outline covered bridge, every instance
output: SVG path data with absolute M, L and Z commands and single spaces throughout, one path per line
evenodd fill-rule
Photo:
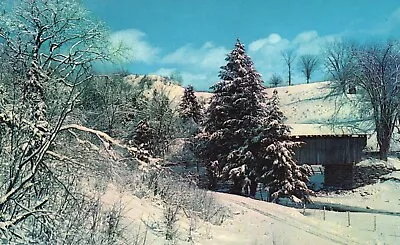
M 368 134 L 346 128 L 334 128 L 328 125 L 314 124 L 291 124 L 290 127 L 292 128 L 291 133 L 292 140 L 304 142 L 303 146 L 295 150 L 295 158 L 299 164 L 320 165 L 324 166 L 324 186 L 328 187 L 349 188 L 353 188 L 354 165 L 362 160 L 363 150 L 367 144 L 367 138 Z

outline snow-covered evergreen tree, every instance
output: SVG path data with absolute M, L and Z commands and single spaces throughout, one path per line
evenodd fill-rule
M 242 194 L 243 189 L 250 192 L 251 197 L 255 195 L 257 183 L 262 182 L 270 186 L 271 198 L 274 202 L 283 197 L 288 197 L 295 201 L 300 200 L 309 201 L 309 196 L 312 192 L 308 190 L 306 184 L 310 175 L 310 169 L 306 166 L 298 166 L 293 157 L 293 149 L 299 147 L 301 143 L 290 141 L 290 128 L 284 124 L 285 118 L 279 107 L 279 98 L 275 90 L 271 98 L 267 100 L 260 74 L 255 70 L 250 57 L 246 54 L 244 46 L 238 40 L 234 48 L 226 57 L 227 64 L 221 67 L 219 75 L 221 80 L 211 88 L 214 92 L 207 110 L 204 125 L 204 131 L 197 136 L 200 142 L 200 152 L 204 158 L 208 160 L 207 171 L 211 189 L 216 186 L 217 179 L 233 181 L 231 192 L 237 194 Z
M 206 156 L 210 164 L 207 166 L 211 183 L 215 183 L 215 178 L 219 178 L 224 180 L 231 179 L 234 183 L 232 192 L 236 193 L 240 193 L 238 180 L 241 183 L 252 171 L 254 176 L 255 155 L 253 138 L 255 137 L 265 115 L 264 106 L 265 98 L 263 82 L 259 73 L 255 70 L 254 65 L 250 57 L 246 54 L 244 45 L 237 39 L 235 47 L 226 57 L 227 64 L 221 67 L 219 77 L 221 80 L 211 87 L 213 93 L 210 104 L 206 112 L 207 117 L 204 124 L 204 134 L 201 135 L 207 138 L 205 147 L 203 149 L 203 156 Z M 235 171 L 239 167 L 242 169 L 246 169 L 246 173 Z
M 267 119 L 267 123 L 263 143 L 266 147 L 265 158 L 268 161 L 267 168 L 257 170 L 261 173 L 265 183 L 269 186 L 270 200 L 273 202 L 277 202 L 279 198 L 287 197 L 296 202 L 301 201 L 310 202 L 309 195 L 313 193 L 308 188 L 306 184 L 309 180 L 311 173 L 311 168 L 307 165 L 298 166 L 294 159 L 294 153 L 293 149 L 299 147 L 303 143 L 290 141 L 290 128 L 284 124 L 285 117 L 279 107 L 279 100 L 276 89 L 267 104 L 269 115 Z
M 185 121 L 192 120 L 196 123 L 199 123 L 201 118 L 201 107 L 197 100 L 196 96 L 194 92 L 193 86 L 190 85 L 185 88 L 183 97 L 179 106 L 179 113 L 181 118 Z

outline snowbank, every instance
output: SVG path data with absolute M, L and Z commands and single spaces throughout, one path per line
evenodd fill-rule
M 313 198 L 314 201 L 339 204 L 363 208 L 374 209 L 391 212 L 400 212 L 400 182 L 390 180 L 362 187 L 349 191 L 345 191 L 338 193 L 333 193 L 323 194 Z
M 387 161 L 385 161 L 373 158 L 369 158 L 357 163 L 357 166 L 362 166 L 366 167 L 371 166 L 380 166 L 395 170 L 400 171 L 400 160 L 396 157 L 389 157 Z

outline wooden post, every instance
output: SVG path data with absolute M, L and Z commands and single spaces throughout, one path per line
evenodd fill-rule
M 351 212 L 347 211 L 347 215 L 348 227 L 350 227 L 351 226 L 350 213 Z
M 326 218 L 326 209 L 324 205 L 323 207 L 323 219 L 325 222 Z
M 305 215 L 306 207 L 305 202 L 303 202 L 303 215 Z
M 375 232 L 377 230 L 377 226 L 376 215 L 374 215 L 374 227 L 373 231 Z
M 263 202 L 264 201 L 262 193 L 263 187 L 261 183 L 258 183 L 257 186 L 260 193 L 260 198 Z

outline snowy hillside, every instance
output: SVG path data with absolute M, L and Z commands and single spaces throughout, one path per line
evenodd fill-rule
M 334 116 L 342 102 L 347 102 L 347 99 L 340 96 L 329 96 L 332 91 L 330 87 L 330 82 L 317 82 L 319 83 L 303 84 L 273 88 L 267 88 L 266 91 L 267 96 L 271 96 L 274 89 L 276 89 L 280 98 L 281 108 L 287 118 L 287 124 L 327 124 L 332 123 L 332 117 Z M 145 83 L 147 81 L 152 81 L 150 86 L 154 89 L 164 89 L 170 94 L 170 98 L 179 100 L 183 93 L 184 89 L 180 86 L 165 78 L 157 75 L 131 75 L 125 78 L 129 82 L 135 84 Z M 351 119 L 355 120 L 352 107 L 348 104 L 341 107 L 337 120 L 343 121 L 347 121 Z M 196 95 L 201 99 L 206 101 L 211 97 L 212 93 L 204 92 L 197 92 Z
M 357 98 L 357 95 L 342 95 L 332 94 L 331 82 L 327 81 L 307 84 L 303 84 L 266 89 L 267 96 L 271 96 L 274 89 L 278 91 L 282 111 L 287 118 L 286 124 L 296 125 L 296 130 L 304 131 L 310 129 L 310 133 L 315 131 L 328 133 L 335 132 L 361 132 L 369 134 L 367 148 L 371 150 L 377 151 L 378 147 L 377 145 L 376 136 L 373 132 L 373 125 L 370 120 L 360 119 L 352 101 Z M 399 136 L 395 133 L 392 142 L 392 150 L 396 151 L 400 150 L 400 145 L 398 141 Z M 198 92 L 197 96 L 206 100 L 213 94 L 202 92 Z
M 371 150 L 378 150 L 377 146 L 376 137 L 373 133 L 373 124 L 369 121 L 364 119 L 360 119 L 355 110 L 352 100 L 356 99 L 358 95 L 338 95 L 332 93 L 331 82 L 327 81 L 307 84 L 302 84 L 272 88 L 266 88 L 266 95 L 271 97 L 273 90 L 277 89 L 280 100 L 281 109 L 287 118 L 286 124 L 295 125 L 296 130 L 304 131 L 310 129 L 313 131 L 317 131 L 328 134 L 332 132 L 359 132 L 371 134 L 368 138 L 367 148 Z M 177 104 L 180 100 L 184 90 L 181 86 L 177 85 L 172 81 L 157 75 L 131 75 L 125 78 L 130 83 L 137 85 L 147 81 L 151 81 L 151 86 L 149 86 L 148 94 L 150 95 L 151 89 L 162 90 L 168 93 L 170 98 Z M 206 104 L 213 93 L 205 92 L 196 92 L 196 95 L 201 102 Z M 400 145 L 397 141 L 398 137 L 396 133 L 392 142 L 392 150 L 400 150 Z
M 266 88 L 266 95 L 271 97 L 273 90 L 277 89 L 280 100 L 281 109 L 287 118 L 286 123 L 292 125 L 297 130 L 304 131 L 308 129 L 328 134 L 334 132 L 360 132 L 369 134 L 367 146 L 369 150 L 378 151 L 376 136 L 373 132 L 373 125 L 371 121 L 363 119 L 359 117 L 352 101 L 359 95 L 338 95 L 332 93 L 331 82 L 326 81 L 307 84 L 302 84 L 272 88 Z M 176 82 L 157 75 L 131 75 L 126 77 L 126 81 L 133 84 L 142 86 L 150 81 L 147 92 L 149 96 L 152 89 L 166 92 L 175 105 L 178 104 L 183 94 L 184 88 L 176 84 Z M 208 100 L 213 94 L 208 92 L 195 92 L 201 103 L 207 104 Z M 399 136 L 394 133 L 391 149 L 394 151 L 400 151 Z
M 161 76 L 157 75 L 130 75 L 125 77 L 125 81 L 132 84 L 132 85 L 141 87 L 145 88 L 150 97 L 150 91 L 154 90 L 166 92 L 169 96 L 170 99 L 176 102 L 179 102 L 184 91 L 184 87 L 177 85 L 177 82 Z
M 266 90 L 267 96 L 271 96 L 274 89 L 278 90 L 278 94 L 281 104 L 281 108 L 287 118 L 287 124 L 328 124 L 333 122 L 332 119 L 334 115 L 336 115 L 340 105 L 348 99 L 341 96 L 328 96 L 331 94 L 332 90 L 330 86 L 331 82 L 319 82 L 317 83 L 303 84 L 273 88 L 267 88 Z M 337 120 L 344 121 L 348 121 L 351 119 L 355 120 L 352 107 L 348 104 L 341 107 L 340 113 L 337 116 Z M 196 94 L 200 97 L 209 98 L 211 93 L 200 92 Z

